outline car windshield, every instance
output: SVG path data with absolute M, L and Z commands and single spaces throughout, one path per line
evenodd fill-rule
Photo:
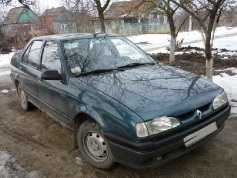
M 63 44 L 67 60 L 67 64 L 70 69 L 72 74 L 76 76 L 80 74 L 86 73 L 90 73 L 94 71 L 102 71 L 118 69 L 124 67 L 128 67 L 141 65 L 146 64 L 154 64 L 154 60 L 148 55 L 143 51 L 127 39 L 123 37 L 110 37 L 102 37 L 83 39 L 76 39 L 68 41 L 64 41 Z

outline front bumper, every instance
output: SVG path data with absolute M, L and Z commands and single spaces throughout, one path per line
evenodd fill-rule
M 225 120 L 229 117 L 230 111 L 230 106 L 228 105 L 218 113 L 202 122 L 195 125 L 185 130 L 178 132 L 175 134 L 161 140 L 157 141 L 153 141 L 142 143 L 137 142 L 133 142 L 111 134 L 105 134 L 105 138 L 107 139 L 108 143 L 116 161 L 120 163 L 137 169 L 144 168 L 150 168 L 158 166 L 187 153 L 206 142 L 206 141 L 210 139 L 216 135 L 224 128 L 224 124 Z M 217 130 L 204 138 L 198 142 L 191 146 L 186 148 L 183 140 L 186 136 L 201 129 L 214 122 L 216 122 L 217 126 Z

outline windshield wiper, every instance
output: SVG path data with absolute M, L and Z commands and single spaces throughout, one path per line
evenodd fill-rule
M 116 69 L 96 69 L 98 70 L 94 70 L 89 72 L 82 73 L 78 75 L 75 76 L 77 77 L 82 76 L 86 76 L 92 74 L 98 74 L 108 72 L 114 71 Z
M 152 62 L 148 63 L 132 63 L 122 66 L 118 67 L 118 69 L 124 68 L 128 68 L 140 66 L 145 65 L 154 65 L 157 63 L 152 63 L 154 62 L 150 63 Z

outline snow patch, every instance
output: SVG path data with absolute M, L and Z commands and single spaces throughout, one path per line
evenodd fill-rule
M 79 157 L 76 157 L 75 159 L 75 163 L 79 166 L 83 166 L 84 164 L 83 160 Z
M 165 48 L 170 45 L 170 35 L 168 34 L 143 34 L 145 35 L 141 35 L 128 37 L 131 41 L 135 43 L 139 46 L 144 50 L 148 52 L 153 53 L 167 52 Z M 237 27 L 218 27 L 215 33 L 215 37 L 213 47 L 214 48 L 233 50 L 237 50 Z M 181 32 L 178 34 L 177 41 L 181 41 L 183 38 L 183 44 L 180 45 L 182 46 L 193 46 L 197 47 L 204 48 L 204 43 L 203 45 L 202 37 L 200 32 L 196 30 L 189 32 Z M 223 55 L 227 54 L 230 55 L 236 55 L 237 51 L 233 52 L 223 52 Z
M 0 151 L 0 178 L 19 178 L 23 177 L 28 178 L 38 178 L 42 177 L 39 172 L 34 171 L 30 172 L 29 172 L 17 164 L 16 161 L 8 152 L 4 151 Z
M 0 92 L 5 94 L 9 93 L 9 90 L 5 89 L 1 90 Z
M 8 54 L 0 54 L 0 68 L 2 66 L 9 65 L 12 57 L 14 56 L 15 52 L 12 52 Z
M 220 70 L 218 71 L 224 71 L 218 75 L 213 77 L 213 82 L 220 86 L 224 89 L 228 96 L 230 103 L 231 107 L 232 105 L 231 113 L 236 114 L 237 114 L 237 68 L 232 67 L 224 70 Z M 236 75 L 231 76 L 226 73 L 224 73 L 226 71 L 230 71 Z
M 10 75 L 11 71 L 9 70 L 5 70 L 7 71 L 0 71 L 0 76 L 3 76 Z
M 233 67 L 229 68 L 228 68 L 221 70 L 217 70 L 215 71 L 222 72 L 231 71 L 231 73 L 236 74 L 237 74 L 237 68 Z
M 0 54 L 0 70 L 1 68 L 0 73 L 0 77 L 3 76 L 10 75 L 11 71 L 10 70 L 10 62 L 12 57 L 14 56 L 15 52 L 12 52 L 8 54 Z
M 4 89 L 0 91 L 0 93 L 7 94 L 11 92 L 13 92 L 17 90 L 15 89 L 10 89 L 12 90 Z

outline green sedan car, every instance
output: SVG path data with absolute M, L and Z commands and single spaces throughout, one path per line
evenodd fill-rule
M 11 77 L 16 88 L 21 106 L 25 110 L 31 109 L 33 105 L 50 115 L 54 119 L 71 129 L 74 134 L 74 146 L 79 149 L 81 154 L 87 162 L 98 168 L 109 169 L 117 162 L 137 169 L 154 167 L 163 164 L 196 148 L 215 136 L 224 128 L 224 123 L 230 113 L 230 108 L 227 96 L 222 88 L 200 77 L 185 71 L 171 67 L 155 61 L 141 49 L 123 36 L 108 34 L 64 34 L 38 37 L 31 40 L 22 51 L 14 56 L 11 61 L 12 68 Z

